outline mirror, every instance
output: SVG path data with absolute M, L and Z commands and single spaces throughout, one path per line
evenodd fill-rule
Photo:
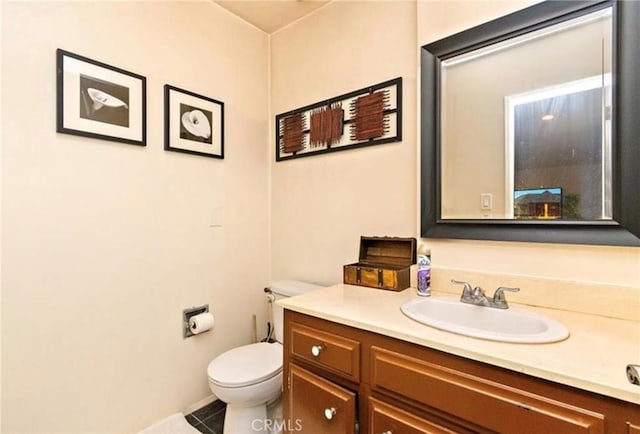
M 490 218 L 602 220 L 611 218 L 610 193 L 604 194 L 611 181 L 610 169 L 603 177 L 604 168 L 610 168 L 611 102 L 612 24 L 611 7 L 443 60 L 440 67 L 441 85 L 441 216 L 445 219 L 467 219 Z M 542 64 L 538 53 L 545 53 Z
M 632 119 L 640 116 L 638 102 L 639 45 L 640 5 L 635 2 L 596 1 L 578 2 L 547 1 L 422 47 L 421 144 L 422 237 L 435 237 L 591 244 L 640 245 L 640 184 L 637 180 L 640 129 Z

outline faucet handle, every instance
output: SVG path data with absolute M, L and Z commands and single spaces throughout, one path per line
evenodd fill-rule
M 451 279 L 451 283 L 464 285 L 463 291 L 463 295 L 466 294 L 471 295 L 471 294 L 473 291 L 472 287 L 468 282 L 460 281 L 453 279 Z
M 493 303 L 495 304 L 504 305 L 506 309 L 507 308 L 508 308 L 505 295 L 504 296 L 504 291 L 515 292 L 519 292 L 521 288 L 507 287 L 500 287 L 498 288 L 497 288 L 493 296 Z

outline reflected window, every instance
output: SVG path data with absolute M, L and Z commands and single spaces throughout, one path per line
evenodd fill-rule
M 576 220 L 598 220 L 611 218 L 611 155 L 611 83 L 610 74 L 606 74 L 506 98 L 507 128 L 507 137 L 505 154 L 509 160 L 505 179 L 507 203 L 512 196 L 513 217 L 520 219 L 557 218 Z M 517 202 L 520 192 L 537 190 L 541 193 L 555 190 L 557 199 L 562 198 L 557 204 L 547 203 L 547 207 L 556 210 L 551 214 L 529 209 L 530 213 Z M 562 194 L 557 191 L 552 187 L 560 187 Z

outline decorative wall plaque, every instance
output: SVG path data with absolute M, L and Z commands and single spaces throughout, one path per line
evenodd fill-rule
M 394 79 L 284 113 L 276 115 L 276 161 L 280 161 L 331 152 L 400 141 L 402 140 L 402 77 Z M 348 107 L 347 111 L 342 107 Z

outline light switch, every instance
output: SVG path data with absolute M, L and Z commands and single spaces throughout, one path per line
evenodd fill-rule
M 209 226 L 212 227 L 222 227 L 223 225 L 223 208 L 221 207 L 215 207 L 214 209 L 213 207 L 211 214 L 211 218 Z
M 492 194 L 490 193 L 483 193 L 480 195 L 481 203 L 481 209 L 486 210 L 491 210 L 492 208 Z

